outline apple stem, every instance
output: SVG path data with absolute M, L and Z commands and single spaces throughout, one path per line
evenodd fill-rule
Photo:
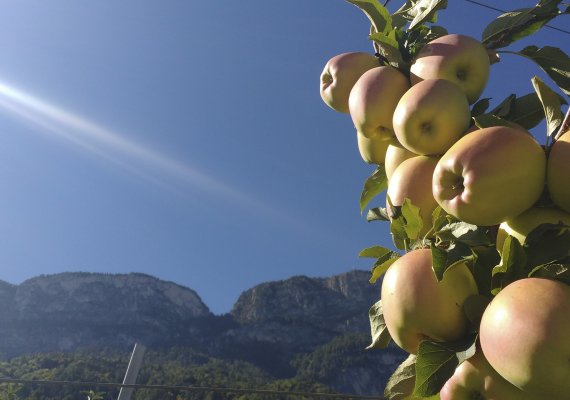
M 554 137 L 554 141 L 558 140 L 562 134 L 564 134 L 569 127 L 570 129 L 570 108 L 569 108 L 566 113 L 563 121 L 558 131 Z

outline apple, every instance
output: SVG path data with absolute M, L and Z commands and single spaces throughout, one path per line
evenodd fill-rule
M 570 392 L 570 320 L 569 316 L 570 304 L 570 286 L 562 282 L 541 278 L 524 278 L 509 284 L 498 293 L 483 313 L 479 334 L 482 351 L 492 367 L 505 379 L 522 390 L 537 395 L 541 399 L 567 399 Z
M 385 169 L 388 180 L 390 180 L 396 168 L 404 161 L 410 158 L 418 156 L 417 155 L 398 144 L 390 144 L 387 149 L 385 155 Z
M 422 155 L 441 155 L 455 143 L 469 127 L 471 116 L 469 105 L 466 98 L 457 85 L 442 79 L 428 79 L 414 85 L 402 96 L 393 114 L 393 126 L 398 141 L 409 151 Z
M 553 145 L 548 156 L 547 169 L 547 183 L 548 191 L 553 202 L 562 209 L 570 213 L 570 131 L 566 131 Z
M 481 95 L 488 81 L 490 68 L 489 56 L 484 46 L 478 41 L 468 36 L 457 34 L 449 34 L 431 41 L 420 50 L 411 66 L 410 73 L 412 85 L 426 79 L 446 79 L 458 85 L 467 98 L 470 104 L 475 103 Z
M 407 197 L 413 205 L 420 208 L 420 213 L 423 223 L 423 227 L 419 233 L 420 237 L 425 235 L 433 226 L 432 216 L 437 204 L 432 192 L 432 178 L 438 159 L 426 156 L 415 156 L 404 161 L 397 167 L 388 183 L 387 195 L 394 206 L 402 206 Z M 393 214 L 389 203 L 387 202 L 388 215 Z
M 476 354 L 460 364 L 456 369 L 454 374 L 445 384 L 440 392 L 440 396 L 441 400 L 471 400 L 475 399 L 488 400 L 544 400 L 544 398 L 531 395 L 522 391 L 507 381 L 493 369 L 481 351 L 477 349 Z
M 532 230 L 541 224 L 546 223 L 556 224 L 560 222 L 570 226 L 570 214 L 555 208 L 546 208 L 534 207 L 500 224 L 496 241 L 497 250 L 502 251 L 504 242 L 508 235 L 515 237 L 523 245 L 527 236 Z
M 382 135 L 370 137 L 365 136 L 361 132 L 357 131 L 357 143 L 360 154 L 363 160 L 368 163 L 380 164 L 384 163 L 386 153 L 387 149 L 393 141 L 391 137 Z
M 358 80 L 352 89 L 349 96 L 349 109 L 352 120 L 356 129 L 367 138 L 386 137 L 395 139 L 392 121 L 393 114 L 400 99 L 410 87 L 409 79 L 398 70 L 390 66 L 381 66 L 366 71 Z
M 383 279 L 381 291 L 382 308 L 387 329 L 395 343 L 409 353 L 417 354 L 420 341 L 424 339 L 430 339 L 436 341 L 448 341 L 460 339 L 466 332 L 468 322 L 463 311 L 462 306 L 466 298 L 478 293 L 477 286 L 471 272 L 464 263 L 457 264 L 446 270 L 441 281 L 437 280 L 432 265 L 431 249 L 417 249 L 407 253 L 394 262 L 385 274 Z
M 543 149 L 532 136 L 512 127 L 498 126 L 477 130 L 462 137 L 442 156 L 435 169 L 433 179 L 433 194 L 439 205 L 448 213 L 468 223 L 485 226 L 497 225 L 518 215 L 530 208 L 540 197 L 544 187 L 546 163 L 546 159 Z
M 379 63 L 378 59 L 371 54 L 363 52 L 350 52 L 340 54 L 330 59 L 326 64 L 320 78 L 320 93 L 323 100 L 328 106 L 337 111 L 345 113 L 349 113 L 348 101 L 351 89 L 363 73 L 373 68 L 378 67 Z

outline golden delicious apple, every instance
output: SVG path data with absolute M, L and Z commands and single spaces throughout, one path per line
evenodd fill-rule
M 423 223 L 423 228 L 418 235 L 423 236 L 432 228 L 432 216 L 437 204 L 432 192 L 432 181 L 434 170 L 438 162 L 437 158 L 425 156 L 415 156 L 404 161 L 397 167 L 388 183 L 387 195 L 394 206 L 402 206 L 407 197 L 413 205 L 420 208 L 420 213 Z M 389 216 L 392 213 L 390 205 L 387 201 L 387 208 Z
M 385 136 L 379 135 L 380 136 L 367 137 L 357 130 L 357 142 L 359 151 L 362 158 L 365 162 L 370 163 L 379 164 L 384 163 L 386 151 L 390 144 L 393 143 L 393 139 L 389 136 Z
M 442 281 L 438 282 L 432 267 L 432 258 L 430 249 L 419 249 L 408 252 L 392 264 L 384 276 L 381 291 L 382 307 L 387 328 L 395 343 L 409 353 L 417 354 L 420 341 L 424 339 L 429 339 L 437 341 L 449 341 L 459 339 L 465 334 L 468 323 L 462 308 L 465 298 L 478 293 L 477 286 L 473 277 L 467 266 L 461 262 L 450 268 L 444 273 Z
M 393 114 L 393 126 L 398 141 L 407 149 L 417 154 L 424 155 L 441 155 L 455 143 L 469 127 L 471 115 L 468 103 L 466 98 L 457 85 L 442 79 L 427 79 L 411 87 L 401 98 Z
M 460 364 L 456 369 L 454 374 L 445 384 L 440 392 L 440 396 L 441 400 L 471 400 L 475 399 L 488 400 L 544 400 L 544 398 L 531 395 L 522 391 L 507 381 L 494 370 L 484 356 L 482 352 L 478 349 L 474 356 Z
M 468 223 L 486 226 L 497 225 L 518 215 L 531 207 L 539 198 L 544 188 L 546 159 L 543 149 L 532 136 L 519 129 L 501 126 L 477 130 L 464 136 L 441 157 L 435 170 L 433 178 L 433 193 L 436 200 L 446 212 Z
M 351 52 L 338 55 L 330 59 L 326 64 L 320 78 L 320 93 L 323 100 L 330 107 L 337 111 L 345 113 L 349 113 L 348 101 L 351 89 L 363 73 L 372 68 L 378 67 L 379 63 L 377 58 L 370 54 L 362 52 Z
M 484 312 L 480 327 L 480 340 L 482 351 L 492 367 L 509 382 L 526 392 L 534 394 L 541 399 L 560 400 L 570 398 L 570 288 L 567 284 L 557 281 L 539 278 L 525 278 L 514 282 L 502 289 L 495 297 Z
M 385 169 L 388 180 L 390 180 L 396 168 L 404 161 L 410 158 L 418 156 L 416 154 L 411 152 L 398 144 L 390 144 L 386 150 L 385 159 Z
M 448 80 L 458 85 L 466 96 L 470 104 L 475 103 L 482 93 L 488 80 L 490 67 L 490 61 L 487 51 L 480 42 L 468 36 L 456 34 L 450 34 L 433 40 L 422 48 L 416 57 L 411 67 L 410 73 L 413 86 L 422 80 L 438 78 Z
M 547 185 L 550 196 L 553 202 L 562 209 L 570 213 L 570 131 L 567 131 L 556 141 L 552 147 L 548 157 L 547 168 Z
M 570 214 L 555 208 L 548 208 L 534 207 L 502 223 L 501 222 L 497 235 L 496 244 L 498 251 L 502 250 L 504 242 L 508 235 L 515 237 L 523 245 L 527 236 L 532 230 L 541 224 L 546 223 L 556 224 L 560 222 L 570 226 Z
M 392 122 L 393 113 L 400 99 L 410 87 L 408 78 L 398 70 L 390 66 L 381 66 L 366 71 L 358 80 L 350 92 L 349 101 L 349 111 L 356 129 L 367 138 L 384 137 L 395 138 Z

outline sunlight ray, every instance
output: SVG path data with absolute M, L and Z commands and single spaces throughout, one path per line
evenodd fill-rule
M 91 152 L 141 178 L 163 187 L 167 186 L 181 193 L 180 181 L 191 188 L 194 193 L 207 194 L 230 202 L 232 206 L 239 205 L 258 215 L 264 215 L 278 221 L 281 226 L 285 225 L 306 235 L 333 236 L 338 240 L 339 238 L 329 232 L 310 225 L 306 221 L 287 214 L 285 210 L 231 186 L 182 162 L 170 158 L 144 145 L 114 131 L 46 101 L 39 97 L 0 81 L 0 109 L 40 128 L 41 132 L 67 141 L 86 151 Z M 178 181 L 177 185 L 167 185 L 164 179 L 165 175 Z

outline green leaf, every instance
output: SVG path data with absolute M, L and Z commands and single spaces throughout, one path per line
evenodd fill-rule
M 390 231 L 392 236 L 393 242 L 396 247 L 401 250 L 408 250 L 407 248 L 408 238 L 405 227 L 406 223 L 401 211 L 401 207 L 394 206 L 391 201 L 389 196 L 386 194 L 386 201 L 389 206 L 391 223 L 390 221 Z
M 562 123 L 563 119 L 562 113 L 560 109 L 561 105 L 557 94 L 553 91 L 535 75 L 531 80 L 534 88 L 543 106 L 545 117 L 546 115 L 547 127 L 547 137 L 551 138 L 558 128 Z
M 384 394 L 385 399 L 390 400 L 404 400 L 409 399 L 413 392 L 416 378 L 416 355 L 410 354 L 407 359 L 398 366 L 388 381 L 385 387 Z
M 563 282 L 570 285 L 570 264 L 565 264 L 556 263 L 552 264 L 541 265 L 536 267 L 529 273 L 529 277 L 536 277 L 549 279 L 556 280 Z
M 516 98 L 516 94 L 510 94 L 508 97 L 503 100 L 500 104 L 490 111 L 489 115 L 490 114 L 494 115 L 498 117 L 503 117 L 501 118 L 507 117 L 510 113 L 513 106 L 513 104 Z
M 518 97 L 514 94 L 510 95 L 497 106 L 481 118 L 488 118 L 479 121 L 481 126 L 492 126 L 493 123 L 500 124 L 504 124 L 503 120 L 500 122 L 487 117 L 489 114 L 517 124 L 527 129 L 531 129 L 539 124 L 545 117 L 543 105 L 535 92 Z M 561 104 L 567 104 L 566 100 L 561 96 L 556 94 Z
M 505 118 L 527 129 L 531 129 L 538 125 L 545 117 L 543 106 L 537 94 L 535 93 L 529 93 L 529 94 L 516 98 L 513 103 L 511 112 Z M 560 95 L 556 94 L 561 104 L 568 104 Z
M 522 246 L 518 240 L 512 236 L 509 235 L 505 240 L 501 254 L 501 260 L 500 264 L 493 268 L 492 275 L 492 294 L 495 295 L 504 287 L 515 280 L 520 279 L 527 276 L 526 269 L 527 258 Z
M 561 0 L 540 0 L 538 4 L 531 8 L 522 8 L 505 13 L 499 16 L 486 27 L 483 32 L 482 39 L 483 44 L 488 48 L 495 49 L 507 46 L 512 43 L 536 32 L 549 21 L 561 13 L 557 7 Z
M 383 275 L 384 275 L 391 265 L 398 259 L 399 255 L 396 253 L 392 252 L 392 254 L 398 255 L 394 257 L 388 257 L 387 259 L 381 258 L 376 262 L 372 270 L 372 275 L 369 281 L 372 285 Z
M 376 32 L 378 32 L 386 34 L 392 30 L 392 18 L 388 10 L 384 7 L 376 0 L 345 0 L 348 2 L 356 6 L 361 9 L 370 21 Z
M 368 222 L 375 221 L 390 221 L 390 219 L 385 208 L 380 207 L 376 207 L 369 210 L 367 214 L 366 219 Z
M 384 165 L 380 163 L 375 170 L 371 175 L 366 181 L 362 192 L 360 198 L 360 209 L 361 213 L 362 213 L 371 200 L 375 197 L 382 192 L 387 189 L 388 183 Z
M 471 110 L 471 115 L 472 117 L 476 117 L 482 114 L 487 110 L 490 105 L 490 98 L 483 98 L 476 102 L 473 106 Z
M 368 349 L 377 348 L 381 349 L 387 347 L 391 340 L 391 337 L 389 333 L 384 319 L 382 307 L 381 300 L 378 300 L 369 310 L 369 318 L 371 331 L 372 343 L 366 348 Z
M 528 270 L 537 266 L 561 261 L 565 259 L 570 252 L 570 232 L 567 225 L 561 224 L 542 224 L 538 226 L 529 233 L 525 240 L 524 247 L 527 257 Z
M 529 23 L 533 20 L 533 16 L 530 12 L 531 8 L 521 8 L 523 9 L 514 10 L 500 15 L 494 20 L 483 30 L 482 37 L 482 43 L 488 47 L 494 49 L 506 46 L 513 42 L 511 39 L 512 33 Z
M 480 129 L 497 126 L 507 126 L 511 127 L 512 125 L 507 120 L 492 114 L 483 114 L 473 118 L 475 125 Z
M 491 300 L 489 297 L 480 294 L 476 294 L 468 297 L 463 304 L 463 308 L 464 312 L 472 327 L 478 330 L 483 313 Z
M 432 213 L 432 222 L 433 232 L 437 232 L 444 226 L 452 222 L 458 221 L 457 219 L 449 214 L 438 205 Z
M 445 241 L 452 241 L 462 243 L 471 246 L 482 246 L 491 244 L 491 240 L 488 234 L 488 228 L 466 223 L 462 221 L 452 222 L 442 227 L 436 232 L 436 236 Z
M 565 94 L 570 96 L 570 58 L 560 49 L 555 47 L 547 46 L 540 48 L 536 46 L 528 46 L 518 52 L 514 53 L 530 59 L 537 63 Z
M 439 282 L 443 279 L 445 273 L 448 269 L 461 262 L 471 262 L 475 259 L 470 247 L 462 243 L 452 243 L 446 248 L 441 248 L 433 244 L 430 247 L 432 254 L 432 263 L 435 274 Z
M 407 0 L 404 6 L 403 6 L 393 14 L 400 15 L 411 21 L 410 25 L 408 29 L 413 30 L 419 27 L 426 22 L 436 22 L 436 14 L 438 10 L 445 9 L 447 6 L 447 0 Z
M 487 296 L 491 296 L 492 282 L 492 269 L 499 264 L 501 259 L 500 255 L 495 246 L 478 246 L 472 248 L 475 259 L 471 270 L 475 279 L 480 294 Z
M 454 374 L 455 370 L 459 363 L 471 357 L 475 352 L 475 342 L 476 336 L 470 335 L 464 339 L 454 342 L 437 342 L 426 340 L 420 342 L 418 354 L 416 360 L 416 380 L 414 390 L 414 394 L 418 396 L 425 397 L 431 396 L 437 394 L 450 377 Z
M 397 67 L 404 64 L 402 56 L 399 49 L 399 44 L 396 38 L 396 31 L 392 30 L 387 34 L 380 32 L 373 33 L 369 35 L 369 39 L 374 41 L 377 45 L 379 51 L 381 55 L 385 57 L 391 64 Z
M 421 231 L 423 227 L 423 222 L 420 213 L 419 207 L 414 206 L 408 198 L 405 198 L 401 208 L 401 213 L 405 220 L 404 230 L 408 238 L 414 240 L 418 238 Z
M 392 252 L 391 250 L 384 247 L 378 246 L 373 246 L 363 249 L 358 255 L 358 257 L 369 258 L 378 258 L 382 257 L 387 254 Z

